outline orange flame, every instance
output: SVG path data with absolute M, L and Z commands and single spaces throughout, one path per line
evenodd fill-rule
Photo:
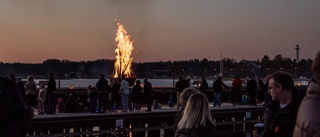
M 117 23 L 118 27 L 116 36 L 115 40 L 117 43 L 117 49 L 115 50 L 116 56 L 116 60 L 114 66 L 114 78 L 117 78 L 121 76 L 121 74 L 124 74 L 126 76 L 130 76 L 132 73 L 132 68 L 131 70 L 133 57 L 131 57 L 131 54 L 134 48 L 133 45 L 133 39 L 131 42 L 130 39 L 131 37 L 124 28 L 124 26 L 119 23 Z

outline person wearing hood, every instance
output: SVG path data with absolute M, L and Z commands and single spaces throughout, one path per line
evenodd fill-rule
M 314 78 L 309 84 L 307 88 L 306 96 L 303 99 L 299 108 L 296 121 L 293 137 L 319 137 L 320 135 L 320 105 L 320 52 L 319 50 L 315 57 L 312 64 L 311 69 L 314 74 Z

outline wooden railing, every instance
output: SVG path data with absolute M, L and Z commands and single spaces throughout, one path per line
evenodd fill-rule
M 139 112 L 117 113 L 92 114 L 90 113 L 68 113 L 52 115 L 38 115 L 32 119 L 28 136 L 32 137 L 43 136 L 87 136 L 106 135 L 110 135 L 113 128 L 117 125 L 116 123 L 126 126 L 129 130 L 133 137 L 147 134 L 152 137 L 173 135 L 173 130 L 174 118 L 177 112 L 177 110 L 173 108 L 171 109 L 168 108 L 164 109 L 156 109 L 151 112 Z M 225 128 L 233 129 L 237 128 L 252 127 L 253 124 L 259 122 L 265 108 L 261 106 L 248 107 L 250 106 L 239 106 L 241 107 L 215 108 L 211 109 L 212 115 L 218 130 Z
M 72 89 L 68 88 L 58 88 L 57 91 L 57 98 L 62 97 L 65 101 L 69 94 L 73 94 L 78 100 L 80 104 L 86 104 L 86 103 L 88 96 L 87 89 L 83 87 L 76 87 Z M 167 104 L 170 99 L 170 95 L 172 95 L 173 101 L 176 102 L 176 92 L 174 88 L 172 87 L 153 87 L 154 94 L 152 98 L 153 100 L 157 100 L 157 102 L 163 104 Z M 222 97 L 223 97 L 222 100 L 224 102 L 230 102 L 230 92 L 228 91 L 224 91 Z M 213 101 L 213 97 L 214 97 L 213 93 L 214 93 L 212 88 L 208 88 L 207 93 L 208 100 L 211 102 Z M 304 95 L 306 90 L 306 86 L 300 86 L 302 87 L 297 87 L 302 94 Z M 243 88 L 240 91 L 241 94 L 245 93 L 247 89 Z

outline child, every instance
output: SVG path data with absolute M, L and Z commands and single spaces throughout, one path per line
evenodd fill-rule
M 65 110 L 64 109 L 63 99 L 61 98 L 58 99 L 58 104 L 56 106 L 56 111 L 57 113 L 61 113 Z
M 38 100 L 39 114 L 44 114 L 45 110 L 44 104 L 46 95 L 45 87 L 42 83 L 40 86 L 38 97 Z

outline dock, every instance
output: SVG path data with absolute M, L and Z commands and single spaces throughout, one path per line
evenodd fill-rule
M 174 118 L 178 110 L 175 108 L 164 107 L 160 109 L 154 109 L 150 112 L 145 112 L 145 108 L 139 111 L 133 111 L 125 112 L 117 111 L 119 112 L 95 113 L 84 112 L 74 113 L 63 113 L 44 115 L 35 115 L 31 122 L 31 125 L 28 136 L 30 137 L 47 136 L 77 136 L 81 137 L 94 136 L 109 136 L 117 125 L 123 125 L 128 128 L 131 137 L 137 137 L 143 136 L 156 137 L 170 137 L 174 134 L 173 130 Z M 247 128 L 252 128 L 254 124 L 260 122 L 265 108 L 264 106 L 252 106 L 242 105 L 233 107 L 228 103 L 226 103 L 220 107 L 210 107 L 216 128 L 217 131 L 222 130 L 229 129 L 230 131 L 238 129 L 243 132 Z
M 174 118 L 178 110 L 175 108 L 170 108 L 166 105 L 170 98 L 170 95 L 175 95 L 176 93 L 172 87 L 155 87 L 153 99 L 162 105 L 161 109 L 154 109 L 150 112 L 145 112 L 145 107 L 139 111 L 122 112 L 118 110 L 117 112 L 97 113 L 82 112 L 74 113 L 64 113 L 40 115 L 35 115 L 31 122 L 31 125 L 28 136 L 30 137 L 55 136 L 72 137 L 76 136 L 80 137 L 103 136 L 109 136 L 117 125 L 123 125 L 128 128 L 131 137 L 172 137 L 174 134 L 173 130 Z M 213 119 L 216 126 L 216 131 L 220 133 L 219 137 L 230 137 L 230 133 L 235 137 L 246 136 L 246 130 L 251 129 L 247 132 L 251 132 L 254 124 L 261 122 L 261 120 L 265 107 L 261 105 L 255 106 L 241 105 L 233 107 L 229 102 L 229 92 L 225 91 L 223 95 L 223 104 L 219 107 L 214 107 L 210 106 Z M 88 98 L 86 88 L 76 88 L 72 89 L 66 88 L 60 88 L 57 92 L 57 97 L 65 97 L 69 94 L 72 94 L 76 96 L 80 104 L 84 104 Z M 208 98 L 211 102 L 213 96 L 212 88 L 207 89 L 210 93 Z M 307 87 L 297 87 L 301 93 L 305 93 Z M 239 92 L 245 92 L 244 88 Z

